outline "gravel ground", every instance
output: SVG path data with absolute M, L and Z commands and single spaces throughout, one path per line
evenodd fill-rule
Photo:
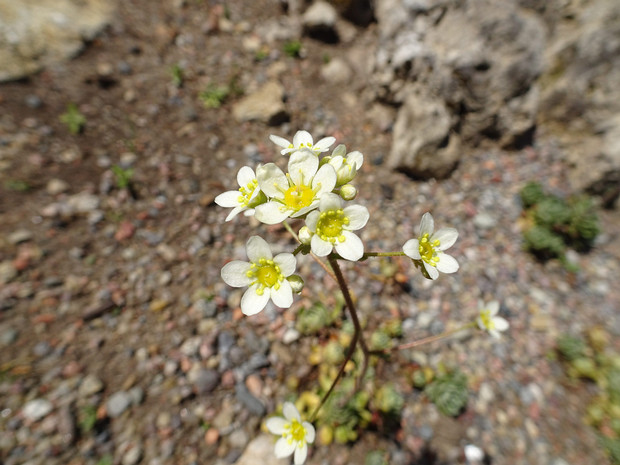
M 6 110 L 0 118 L 2 195 L 0 199 L 0 455 L 3 464 L 242 464 L 245 447 L 262 442 L 261 423 L 293 392 L 285 382 L 292 373 L 312 389 L 313 368 L 306 362 L 312 348 L 324 339 L 295 333 L 295 315 L 299 309 L 337 289 L 312 260 L 302 259 L 299 269 L 308 286 L 289 311 L 271 307 L 249 319 L 238 309 L 242 290 L 230 289 L 220 280 L 220 268 L 229 259 L 244 259 L 246 238 L 258 232 L 284 252 L 295 246 L 282 228 L 261 226 L 246 217 L 224 224 L 226 212 L 212 203 L 216 194 L 234 187 L 234 176 L 241 165 L 278 160 L 278 152 L 267 139 L 270 132 L 289 137 L 302 127 L 317 136 L 333 134 L 351 150 L 362 150 L 367 160 L 356 181 L 359 202 L 367 206 L 372 218 L 361 234 L 368 251 L 395 251 L 416 234 L 421 214 L 431 210 L 437 226 L 457 227 L 460 238 L 450 252 L 462 266 L 457 274 L 426 282 L 405 259 L 397 259 L 396 280 L 382 277 L 381 260 L 343 266 L 369 329 L 389 316 L 402 318 L 406 341 L 453 328 L 476 317 L 478 298 L 499 300 L 511 329 L 499 342 L 473 330 L 413 351 L 404 351 L 377 365 L 378 375 L 396 383 L 407 398 L 400 423 L 395 429 L 362 432 L 357 443 L 314 447 L 308 464 L 361 464 L 368 450 L 388 450 L 391 464 L 462 464 L 465 444 L 480 446 L 496 465 L 608 463 L 593 433 L 581 420 L 592 390 L 566 382 L 560 365 L 549 356 L 557 336 L 601 324 L 618 345 L 620 295 L 613 291 L 620 269 L 619 212 L 601 212 L 603 233 L 588 255 L 569 254 L 580 270 L 571 275 L 557 262 L 540 263 L 522 251 L 518 191 L 527 181 L 538 180 L 558 194 L 570 193 L 563 153 L 542 133 L 534 147 L 507 153 L 491 146 L 465 152 L 457 169 L 447 181 L 415 181 L 380 166 L 389 149 L 389 133 L 381 132 L 354 91 L 317 80 L 318 64 L 327 46 L 308 41 L 305 60 L 295 60 L 275 52 L 263 63 L 243 53 L 242 41 L 251 35 L 252 24 L 279 13 L 271 2 L 243 12 L 232 4 L 234 33 L 205 34 L 195 17 L 198 6 L 158 6 L 141 1 L 126 5 L 109 31 L 78 59 L 26 81 L 0 87 Z M 275 67 L 282 67 L 291 122 L 273 129 L 258 123 L 235 123 L 230 104 L 213 111 L 200 107 L 195 96 L 205 81 L 199 76 L 220 60 L 222 66 L 209 77 L 240 71 L 240 80 L 249 90 Z M 440 362 L 459 367 L 468 377 L 471 391 L 467 410 L 456 419 L 445 418 L 405 381 L 408 367 L 421 361 L 436 367 Z M 71 136 L 58 119 L 68 101 L 77 101 L 88 122 L 84 134 Z M 110 167 L 115 164 L 134 169 L 134 192 L 117 187 Z M 171 87 L 168 66 L 181 60 L 189 61 L 185 89 Z M 105 89 L 97 85 L 97 75 L 108 69 L 111 64 L 116 84 Z M 360 41 L 372 40 L 372 29 L 358 32 Z M 138 25 L 131 21 L 146 11 L 148 22 Z M 228 51 L 212 55 L 202 50 L 220 50 L 228 39 Z M 336 57 L 343 47 L 331 46 L 329 53 Z M 279 463 L 265 456 L 262 463 Z

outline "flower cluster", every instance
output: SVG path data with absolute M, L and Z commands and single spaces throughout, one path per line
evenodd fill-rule
M 215 202 L 222 207 L 232 208 L 225 221 L 230 221 L 242 212 L 247 216 L 253 216 L 262 223 L 272 226 L 290 219 L 304 219 L 306 224 L 299 233 L 311 252 L 320 257 L 327 256 L 334 251 L 342 258 L 353 261 L 359 260 L 364 254 L 364 244 L 354 232 L 364 227 L 369 219 L 368 209 L 360 205 L 344 205 L 356 197 L 357 190 L 350 184 L 363 164 L 363 155 L 358 150 L 347 154 L 345 145 L 338 145 L 330 155 L 322 156 L 335 141 L 335 137 L 325 137 L 315 144 L 311 135 L 305 131 L 298 131 L 291 142 L 279 136 L 271 135 L 270 140 L 281 148 L 281 154 L 289 155 L 286 173 L 275 163 L 260 165 L 254 170 L 247 166 L 242 167 L 237 174 L 238 189 L 225 192 L 216 197 Z M 256 235 L 248 241 L 246 248 L 250 262 L 233 261 L 222 268 L 222 279 L 233 287 L 249 287 L 242 298 L 241 307 L 244 314 L 251 315 L 260 312 L 270 299 L 279 307 L 288 308 L 292 303 L 292 291 L 300 291 L 300 277 L 292 275 L 296 266 L 296 258 L 291 254 L 281 254 L 273 258 L 269 245 Z

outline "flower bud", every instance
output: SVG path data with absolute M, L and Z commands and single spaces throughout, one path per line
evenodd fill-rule
M 357 195 L 357 190 L 353 185 L 349 184 L 346 184 L 340 187 L 340 195 L 343 199 L 348 201 L 351 200 L 355 199 Z
M 303 280 L 300 276 L 296 275 L 292 275 L 286 278 L 291 286 L 293 292 L 298 294 L 303 290 L 304 286 L 304 282 Z
M 311 242 L 312 237 L 312 233 L 308 227 L 307 226 L 303 226 L 299 231 L 298 236 L 301 243 L 305 245 L 309 245 Z

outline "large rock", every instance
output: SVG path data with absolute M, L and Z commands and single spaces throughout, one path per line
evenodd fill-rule
M 399 105 L 403 104 L 411 94 L 425 92 L 431 100 L 443 103 L 450 117 L 452 130 L 466 141 L 475 143 L 484 138 L 496 139 L 503 145 L 522 145 L 530 137 L 535 125 L 539 92 L 535 82 L 542 71 L 546 27 L 542 20 L 519 9 L 515 2 L 497 2 L 489 0 L 474 0 L 463 2 L 379 0 L 376 5 L 380 39 L 375 58 L 373 81 L 377 98 Z M 411 141 L 416 146 L 425 145 L 424 141 Z M 403 145 L 395 132 L 395 144 Z M 420 137 L 426 137 L 420 130 Z M 395 153 L 391 158 L 393 165 Z
M 441 178 L 446 176 L 451 172 L 458 160 L 460 141 L 458 136 L 452 130 L 451 117 L 443 101 L 439 99 L 433 99 L 418 93 L 409 95 L 398 114 L 394 129 L 394 138 L 390 154 L 387 163 L 390 167 L 399 169 L 414 177 L 432 177 Z
M 289 117 L 285 109 L 283 101 L 284 93 L 284 89 L 277 81 L 269 81 L 255 92 L 245 97 L 235 104 L 233 108 L 233 115 L 238 122 L 251 121 L 260 121 L 272 125 L 278 125 L 288 120 Z
M 573 186 L 579 189 L 586 188 L 605 197 L 610 189 L 618 194 L 618 183 L 620 179 L 620 105 L 620 63 L 620 2 L 613 0 L 595 0 L 580 8 L 570 3 L 560 10 L 559 19 L 554 24 L 555 32 L 546 53 L 546 67 L 541 79 L 542 96 L 539 120 L 549 133 L 561 139 L 570 160 L 575 167 L 570 176 Z
M 92 40 L 109 21 L 113 7 L 113 2 L 106 0 L 0 0 L 0 82 L 22 78 L 39 71 L 47 65 L 73 57 L 82 50 L 85 40 Z

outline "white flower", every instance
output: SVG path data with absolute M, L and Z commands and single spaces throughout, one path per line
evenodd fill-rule
M 363 163 L 363 154 L 357 150 L 346 155 L 346 147 L 344 144 L 340 144 L 332 153 L 328 163 L 333 166 L 337 174 L 337 186 L 341 186 L 348 183 L 354 179 L 358 171 L 361 167 Z
M 277 458 L 282 458 L 290 456 L 294 453 L 294 465 L 302 465 L 307 458 L 308 448 L 307 444 L 313 443 L 315 438 L 315 429 L 310 422 L 302 421 L 299 413 L 293 403 L 285 402 L 283 406 L 283 412 L 284 418 L 280 417 L 274 417 L 267 419 L 265 424 L 268 430 L 273 434 L 282 436 L 276 441 L 275 448 L 275 454 Z
M 247 315 L 253 315 L 261 311 L 270 299 L 279 307 L 284 308 L 290 307 L 293 301 L 292 290 L 290 285 L 286 278 L 294 272 L 296 267 L 296 259 L 292 253 L 282 253 L 273 257 L 269 244 L 259 236 L 251 236 L 247 242 L 246 251 L 250 262 L 238 261 L 233 261 L 225 265 L 221 271 L 222 279 L 229 285 L 233 287 L 240 287 L 249 286 L 241 300 L 241 311 Z
M 419 239 L 411 239 L 404 244 L 403 249 L 404 253 L 409 257 L 413 259 L 417 266 L 420 267 L 427 277 L 434 280 L 439 276 L 439 272 L 446 273 L 453 273 L 457 271 L 459 266 L 456 260 L 451 256 L 442 252 L 454 244 L 458 236 L 458 232 L 453 228 L 442 228 L 434 233 L 434 221 L 430 213 L 425 213 L 422 218 L 420 226 Z
M 239 213 L 244 211 L 246 216 L 250 216 L 254 214 L 254 207 L 267 200 L 265 196 L 258 187 L 258 181 L 252 168 L 244 165 L 237 174 L 237 181 L 240 187 L 238 190 L 228 191 L 218 195 L 215 199 L 216 204 L 220 206 L 233 209 L 229 214 L 225 221 L 233 219 Z
M 490 335 L 496 338 L 500 338 L 500 332 L 506 331 L 510 325 L 506 319 L 495 315 L 499 312 L 500 305 L 498 301 L 492 301 L 487 304 L 480 300 L 479 303 L 479 315 L 476 321 L 480 329 L 489 332 Z
M 292 143 L 282 137 L 274 135 L 269 136 L 270 140 L 280 147 L 282 147 L 281 154 L 284 155 L 301 150 L 308 150 L 317 155 L 322 152 L 326 152 L 336 139 L 333 137 L 326 137 L 320 140 L 315 144 L 313 143 L 313 139 L 309 132 L 301 130 L 297 132 L 294 137 Z
M 271 163 L 262 166 L 257 169 L 257 176 L 259 187 L 271 200 L 256 207 L 255 216 L 258 220 L 266 224 L 276 224 L 289 217 L 300 217 L 317 207 L 320 198 L 324 193 L 332 191 L 336 183 L 336 173 L 331 165 L 325 165 L 319 168 L 319 162 L 318 157 L 307 151 L 297 151 L 291 155 L 288 164 L 288 174 L 284 174 L 275 164 Z
M 313 234 L 311 241 L 311 250 L 318 256 L 326 256 L 331 253 L 334 247 L 339 255 L 348 260 L 357 261 L 363 256 L 364 246 L 358 236 L 351 232 L 360 229 L 365 226 L 369 218 L 369 213 L 366 207 L 358 205 L 354 205 L 342 208 L 342 201 L 338 195 L 331 193 L 326 193 L 320 198 L 319 210 L 310 212 L 306 219 L 306 225 Z

